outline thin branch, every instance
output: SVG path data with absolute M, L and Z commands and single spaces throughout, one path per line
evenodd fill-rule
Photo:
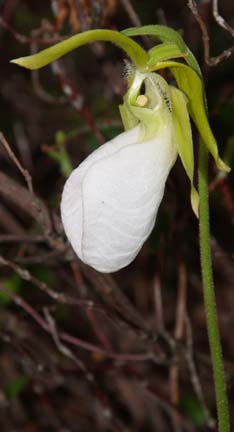
M 65 36 L 52 36 L 48 38 L 43 38 L 37 37 L 39 38 L 34 38 L 28 37 L 19 33 L 8 23 L 1 17 L 0 18 L 0 26 L 9 32 L 19 43 L 26 44 L 31 44 L 35 43 L 40 44 L 51 45 L 55 43 L 57 43 L 64 40 L 68 37 L 71 35 Z
M 191 381 L 196 395 L 204 412 L 207 422 L 208 427 L 212 429 L 215 427 L 215 421 L 211 415 L 207 406 L 203 392 L 199 376 L 194 359 L 193 338 L 192 329 L 191 325 L 190 320 L 187 314 L 185 316 L 186 330 L 187 348 L 185 351 L 185 356 L 188 366 L 190 373 Z
M 8 142 L 4 136 L 3 133 L 0 132 L 0 141 L 4 147 L 9 157 L 17 167 L 23 176 L 25 180 L 29 190 L 32 193 L 30 194 L 34 194 L 33 190 L 32 179 L 28 171 L 25 169 L 23 167 L 17 158 L 10 146 Z
M 31 71 L 31 75 L 32 83 L 34 90 L 36 94 L 39 98 L 47 103 L 52 104 L 64 104 L 67 102 L 67 98 L 63 96 L 55 96 L 48 92 L 42 85 L 40 81 L 40 71 L 36 69 Z M 40 28 L 32 30 L 32 36 L 35 40 L 30 46 L 30 54 L 36 54 L 38 51 L 38 43 L 36 42 L 36 38 L 42 33 L 42 29 Z
M 187 276 L 186 268 L 183 262 L 179 263 L 178 282 L 178 291 L 177 300 L 176 315 L 174 335 L 176 341 L 181 341 L 183 337 L 185 317 L 186 306 Z M 171 367 L 169 372 L 170 394 L 170 398 L 172 403 L 176 405 L 179 401 L 179 367 L 178 362 L 174 362 Z
M 154 356 L 152 352 L 136 353 L 124 353 L 108 352 L 104 349 L 92 343 L 83 340 L 77 337 L 62 331 L 58 331 L 58 335 L 60 339 L 67 342 L 76 347 L 84 349 L 88 351 L 93 352 L 104 355 L 108 358 L 108 357 L 116 360 L 130 362 L 142 362 L 146 361 L 153 360 Z M 50 326 L 42 316 L 30 305 L 20 296 L 13 293 L 6 289 L 0 284 L 0 290 L 7 296 L 17 305 L 23 309 L 33 320 L 39 324 L 42 329 L 48 333 L 52 332 L 51 331 Z
M 203 44 L 204 48 L 204 55 L 205 63 L 210 66 L 216 66 L 222 61 L 229 58 L 234 52 L 234 47 L 229 48 L 225 50 L 219 55 L 215 57 L 210 57 L 210 40 L 207 28 L 205 23 L 198 11 L 198 9 L 197 4 L 195 0 L 188 0 L 188 6 L 190 9 L 194 17 L 198 23 L 202 33 Z
M 0 225 L 4 230 L 4 231 L 12 233 L 13 236 L 18 236 L 25 235 L 25 231 L 21 224 L 20 223 L 16 218 L 10 211 L 6 206 L 1 203 L 0 204 Z
M 44 310 L 43 308 L 45 317 L 50 329 L 51 335 L 53 339 L 55 344 L 59 351 L 60 352 L 65 356 L 73 361 L 76 365 L 80 369 L 84 372 L 87 373 L 87 371 L 86 367 L 83 362 L 79 359 L 77 357 L 71 350 L 60 341 L 60 338 L 57 329 L 55 321 L 51 315 L 48 308 L 45 307 Z
M 234 197 L 230 187 L 229 186 L 227 182 L 225 177 L 221 176 L 218 174 L 210 184 L 209 187 L 209 192 L 213 192 L 218 186 L 221 192 L 224 204 L 229 215 L 231 219 L 232 223 L 234 223 Z
M 142 23 L 131 2 L 131 0 L 120 0 L 120 1 L 128 16 L 130 20 L 131 24 L 132 24 L 136 27 L 138 27 L 142 26 Z M 142 38 L 146 47 L 149 48 L 152 46 L 150 40 L 147 36 L 142 36 Z
M 92 309 L 90 308 L 86 308 L 85 312 L 88 320 L 89 321 L 93 331 L 99 341 L 105 348 L 108 352 L 112 350 L 112 347 L 102 327 L 102 323 L 97 321 L 97 319 Z M 80 296 L 83 298 L 87 298 L 88 294 L 86 283 L 85 283 L 81 273 L 76 259 L 75 261 L 71 261 L 71 266 L 74 276 L 75 279 L 77 283 L 77 286 L 80 292 Z
M 38 253 L 34 255 L 24 256 L 17 256 L 14 258 L 16 263 L 21 265 L 34 264 L 41 264 L 46 262 L 47 264 L 52 263 L 58 264 L 58 262 L 63 262 L 68 260 L 69 259 L 66 254 L 67 250 L 64 245 L 63 251 L 62 249 L 59 250 L 55 249 L 47 253 Z
M 156 328 L 158 333 L 165 331 L 165 326 L 163 308 L 162 300 L 161 287 L 161 283 L 159 274 L 157 273 L 154 278 L 153 285 L 154 302 L 155 314 Z
M 234 28 L 233 28 L 226 22 L 222 16 L 220 16 L 218 9 L 218 0 L 213 0 L 212 3 L 212 10 L 214 18 L 219 25 L 219 26 L 223 28 L 234 37 Z
M 4 173 L 0 173 L 1 178 L 1 182 L 0 191 L 1 192 L 20 206 L 25 210 L 26 208 L 32 216 L 36 218 L 43 227 L 48 240 L 52 245 L 57 243 L 51 236 L 52 226 L 49 213 L 47 209 L 43 203 L 39 200 L 35 194 L 33 189 L 33 185 L 31 176 L 28 171 L 24 169 L 22 165 L 14 153 L 4 135 L 0 131 L 0 141 L 5 149 L 9 157 L 16 166 L 24 178 L 28 189 L 29 193 L 20 185 L 19 185 L 10 178 L 5 175 Z
M 0 234 L 0 243 L 6 243 L 4 242 L 15 243 L 19 242 L 30 243 L 42 243 L 47 242 L 47 238 L 43 235 L 33 235 L 27 234 L 29 235 L 13 234 Z
M 138 27 L 142 25 L 141 21 L 135 10 L 132 5 L 130 0 L 120 0 L 129 17 L 130 21 L 134 26 Z
M 7 267 L 11 269 L 17 274 L 24 280 L 31 283 L 37 287 L 41 291 L 47 294 L 51 298 L 57 302 L 69 305 L 78 305 L 83 307 L 90 308 L 88 309 L 95 307 L 93 301 L 81 299 L 77 299 L 59 292 L 57 292 L 49 288 L 49 287 L 46 283 L 41 281 L 34 276 L 26 269 L 24 269 L 18 265 L 6 259 L 2 256 L 0 256 L 0 264 Z
M 130 302 L 130 301 L 118 285 L 111 275 L 107 274 L 103 274 L 84 264 L 80 262 L 81 271 L 83 272 L 86 279 L 90 281 L 95 289 L 101 297 L 106 305 L 111 307 L 114 310 L 127 322 L 132 324 L 143 332 L 144 337 L 148 337 L 152 336 L 152 331 L 148 323 L 140 314 L 134 304 Z
M 75 83 L 71 82 L 66 75 L 64 67 L 63 67 L 61 62 L 57 61 L 52 63 L 51 67 L 54 74 L 58 80 L 62 90 L 67 99 L 76 111 L 78 111 L 80 115 L 90 129 L 96 137 L 100 144 L 103 144 L 106 140 L 105 138 L 98 128 L 94 119 L 88 108 L 84 106 L 83 96 L 81 96 Z

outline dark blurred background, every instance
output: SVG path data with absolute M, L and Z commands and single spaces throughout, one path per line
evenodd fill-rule
M 186 1 L 74 0 L 1 0 L 0 6 L 0 128 L 5 137 L 0 144 L 0 428 L 4 432 L 23 432 L 158 431 L 197 431 L 216 430 L 215 398 L 204 311 L 199 260 L 198 225 L 190 206 L 188 181 L 179 160 L 171 172 L 153 233 L 134 262 L 128 267 L 113 275 L 102 275 L 79 262 L 67 245 L 60 222 L 59 205 L 62 188 L 70 169 L 78 165 L 90 152 L 122 131 L 118 107 L 126 90 L 125 69 L 122 51 L 108 44 L 95 43 L 71 53 L 55 64 L 33 73 L 9 63 L 10 59 L 28 55 L 68 36 L 92 28 L 107 28 L 117 30 L 139 25 L 162 24 L 179 30 L 201 65 L 206 85 L 210 121 L 222 155 L 230 166 L 234 168 L 234 54 L 209 61 L 205 59 L 201 29 Z M 211 239 L 220 327 L 223 344 L 231 416 L 234 423 L 234 312 L 233 280 L 234 210 L 233 171 L 226 177 L 220 176 L 211 160 L 210 174 Z M 210 39 L 210 56 L 215 58 L 233 46 L 234 26 L 234 3 L 228 0 L 218 2 L 219 14 L 227 21 L 227 28 L 222 28 L 212 15 L 212 1 L 194 1 Z M 146 48 L 151 48 L 156 41 L 145 37 L 137 39 Z M 194 130 L 194 147 L 197 156 L 197 134 Z M 30 191 L 30 180 L 35 192 Z

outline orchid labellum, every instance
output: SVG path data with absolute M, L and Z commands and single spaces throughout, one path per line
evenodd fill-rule
M 176 159 L 177 153 L 175 134 L 173 128 L 173 119 L 169 99 L 165 95 L 167 85 L 162 86 L 163 79 L 153 74 L 144 75 L 137 72 L 135 79 L 138 83 L 138 87 L 136 94 L 136 105 L 133 109 L 132 117 L 139 120 L 138 124 L 105 144 L 89 156 L 72 172 L 65 185 L 61 205 L 62 219 L 66 234 L 72 245 L 74 250 L 83 261 L 101 272 L 114 272 L 127 265 L 133 260 L 150 234 L 154 226 L 158 208 L 163 196 L 166 180 L 170 170 Z M 146 88 L 146 95 L 137 95 L 143 80 Z M 145 102 L 147 106 L 143 107 L 137 105 Z

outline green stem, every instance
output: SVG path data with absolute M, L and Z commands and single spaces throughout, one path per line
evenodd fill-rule
M 200 144 L 199 155 L 199 185 L 200 207 L 200 221 L 199 226 L 201 263 L 204 297 L 206 316 L 209 341 L 212 361 L 216 395 L 216 401 L 218 418 L 219 432 L 229 432 L 230 428 L 229 423 L 229 416 L 228 403 L 226 391 L 224 369 L 221 344 L 217 317 L 212 267 L 210 244 L 209 212 L 208 193 L 208 156 L 207 149 L 201 140 Z

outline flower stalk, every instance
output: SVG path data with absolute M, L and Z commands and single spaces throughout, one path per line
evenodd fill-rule
M 208 153 L 204 143 L 200 140 L 199 153 L 199 189 L 200 205 L 199 230 L 200 252 L 203 291 L 205 308 L 208 334 L 212 362 L 216 396 L 216 400 L 218 419 L 218 428 L 219 432 L 230 432 L 228 403 L 226 390 L 224 369 L 222 351 L 218 323 L 215 296 L 210 245 L 210 231 L 209 214 L 208 191 Z

